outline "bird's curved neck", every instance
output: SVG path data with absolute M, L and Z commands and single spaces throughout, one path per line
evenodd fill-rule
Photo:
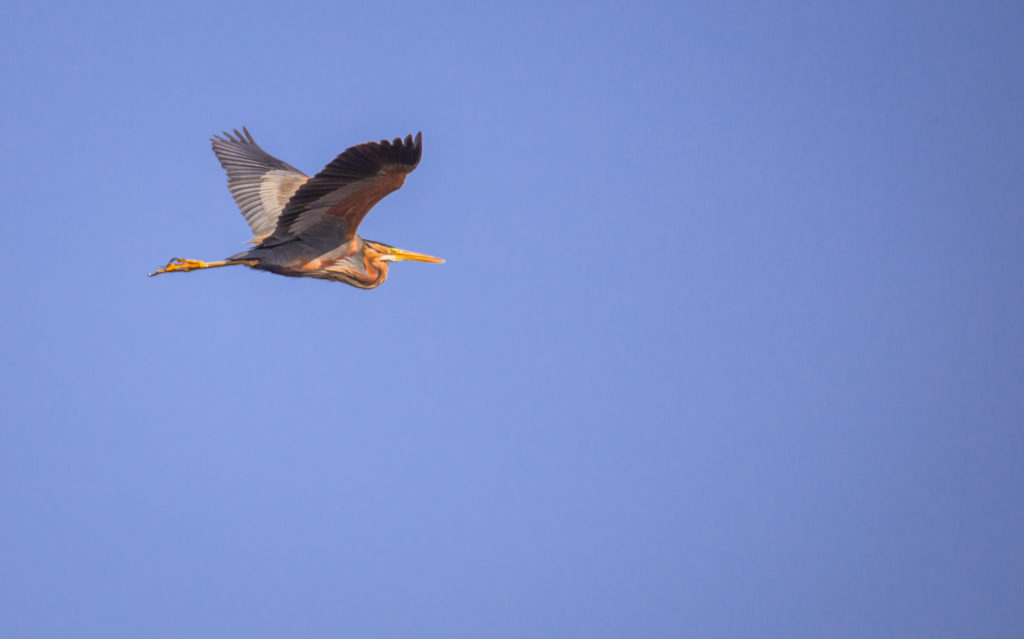
M 379 256 L 374 255 L 369 251 L 365 251 L 363 257 L 364 272 L 366 279 L 364 282 L 366 288 L 373 288 L 384 283 L 388 274 L 388 263 L 379 259 Z
M 383 254 L 370 244 L 364 241 L 356 235 L 357 246 L 353 257 L 360 261 L 362 268 L 362 272 L 349 274 L 352 280 L 350 283 L 361 288 L 374 288 L 384 283 L 388 274 L 388 263 L 380 259 Z

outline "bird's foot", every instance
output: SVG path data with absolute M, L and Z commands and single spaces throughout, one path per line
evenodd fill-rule
M 199 260 L 176 258 L 172 258 L 166 266 L 154 272 L 147 274 L 153 276 L 164 273 L 173 272 L 186 272 L 199 269 L 209 268 L 209 264 Z

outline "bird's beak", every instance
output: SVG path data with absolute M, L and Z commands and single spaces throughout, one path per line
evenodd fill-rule
M 391 247 L 387 248 L 387 255 L 392 259 L 389 261 L 416 261 L 434 263 L 443 263 L 446 261 L 442 258 L 422 254 Z

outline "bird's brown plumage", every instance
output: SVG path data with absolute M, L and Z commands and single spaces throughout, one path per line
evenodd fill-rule
M 386 140 L 361 144 L 347 149 L 295 192 L 282 211 L 273 234 L 260 246 L 271 246 L 298 238 L 307 243 L 318 245 L 351 241 L 355 237 L 358 226 L 369 211 L 384 197 L 402 186 L 408 173 L 412 172 L 419 163 L 422 152 L 422 135 L 418 132 L 415 137 L 397 138 L 390 142 Z

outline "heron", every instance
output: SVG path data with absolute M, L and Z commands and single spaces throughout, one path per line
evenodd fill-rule
M 254 247 L 217 262 L 174 258 L 166 266 L 148 275 L 240 265 L 292 277 L 309 277 L 342 282 L 363 289 L 376 288 L 385 282 L 390 262 L 409 261 L 444 263 L 443 259 L 364 239 L 356 232 L 363 218 L 383 198 L 403 185 L 407 175 L 418 166 L 422 152 L 422 133 L 349 147 L 312 178 L 263 150 L 246 129 L 211 137 L 212 148 L 227 175 L 229 191 L 252 231 Z

